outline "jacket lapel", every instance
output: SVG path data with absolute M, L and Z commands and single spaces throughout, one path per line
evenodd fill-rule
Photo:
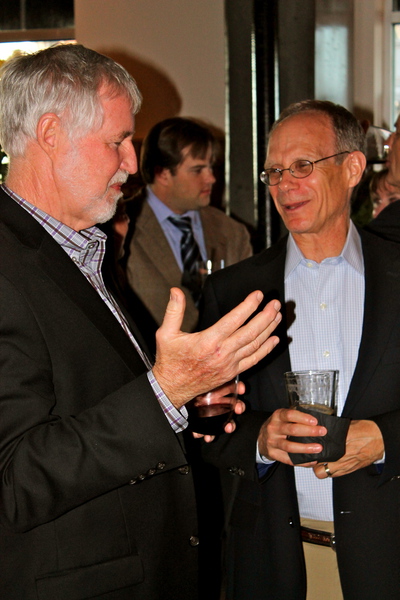
M 400 281 L 400 246 L 394 245 L 381 240 L 376 236 L 361 232 L 365 269 L 365 300 L 363 326 L 358 358 L 345 406 L 343 412 L 343 416 L 350 416 L 358 403 L 362 400 L 365 391 L 379 364 L 393 329 L 394 323 L 399 317 Z
M 227 240 L 224 233 L 216 223 L 209 211 L 201 208 L 200 213 L 205 244 L 206 248 L 207 258 L 219 265 L 221 260 L 226 260 L 227 254 Z
M 120 355 L 129 368 L 137 375 L 145 371 L 144 364 L 128 337 L 102 299 L 62 248 L 52 238 L 36 220 L 0 189 L 0 218 L 3 222 L 26 249 L 32 253 L 32 259 L 49 279 L 61 292 L 83 312 L 91 324 Z
M 180 281 L 182 276 L 178 265 L 171 249 L 158 221 L 148 203 L 144 201 L 141 215 L 137 218 L 134 242 L 135 245 L 141 248 L 142 252 L 146 255 L 149 262 L 155 266 L 163 278 L 167 281 L 169 286 L 175 285 L 176 281 Z M 154 240 L 149 245 L 149 239 Z
M 282 303 L 282 321 L 274 333 L 280 338 L 280 341 L 272 353 L 264 359 L 261 371 L 269 379 L 269 385 L 275 391 L 268 400 L 269 406 L 275 402 L 275 408 L 280 408 L 288 405 L 284 382 L 283 373 L 291 370 L 287 333 L 287 314 L 285 302 L 284 283 L 284 272 L 285 266 L 287 237 L 285 237 L 267 251 L 261 253 L 255 258 L 254 263 L 256 271 L 252 273 L 252 277 L 256 276 L 257 286 L 264 294 L 263 306 L 271 300 L 276 298 Z

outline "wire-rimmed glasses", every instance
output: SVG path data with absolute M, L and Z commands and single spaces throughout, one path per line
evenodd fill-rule
M 348 154 L 352 151 L 343 151 L 314 161 L 310 161 L 305 159 L 296 160 L 287 168 L 282 169 L 275 167 L 264 170 L 260 175 L 260 180 L 266 185 L 271 186 L 278 185 L 282 180 L 283 172 L 288 170 L 293 177 L 298 178 L 306 178 L 313 172 L 314 164 L 343 154 Z

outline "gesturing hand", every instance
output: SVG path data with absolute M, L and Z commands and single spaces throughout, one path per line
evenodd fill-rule
M 163 323 L 156 334 L 157 350 L 153 372 L 159 384 L 171 402 L 178 408 L 194 397 L 215 388 L 232 379 L 238 374 L 255 365 L 275 347 L 279 340 L 276 336 L 269 337 L 281 320 L 280 303 L 276 300 L 269 302 L 265 308 L 244 325 L 262 301 L 263 296 L 260 291 L 253 292 L 241 303 L 211 327 L 201 332 L 189 334 L 181 331 L 181 327 L 185 308 L 185 296 L 179 288 L 172 288 Z

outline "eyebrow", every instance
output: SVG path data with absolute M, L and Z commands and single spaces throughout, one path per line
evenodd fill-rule
M 123 140 L 130 136 L 133 138 L 135 131 L 123 131 L 119 134 L 116 134 L 116 139 L 121 140 Z

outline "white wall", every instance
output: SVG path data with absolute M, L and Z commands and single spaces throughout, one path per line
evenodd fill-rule
M 390 28 L 385 10 L 385 0 L 354 0 L 354 106 L 360 115 L 370 119 L 372 124 L 385 127 L 389 125 L 390 119 L 390 112 L 389 93 L 390 69 L 387 54 L 387 45 Z
M 135 78 L 144 96 L 143 108 L 137 119 L 137 138 L 142 137 L 153 124 L 164 118 L 179 115 L 199 118 L 222 130 L 225 126 L 225 77 L 224 54 L 224 0 L 75 0 L 75 29 L 78 42 L 110 56 L 125 66 Z

